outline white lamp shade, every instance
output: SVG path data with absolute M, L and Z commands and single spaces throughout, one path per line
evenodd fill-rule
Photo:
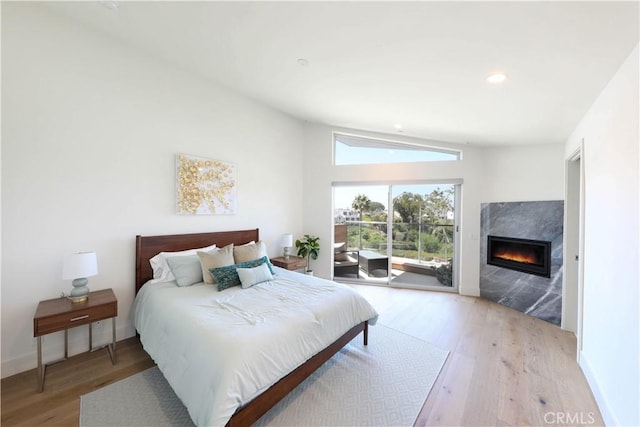
M 281 245 L 284 247 L 289 247 L 293 246 L 293 235 L 291 234 L 283 234 L 281 240 Z
M 98 274 L 96 252 L 84 252 L 82 253 L 78 253 L 67 256 L 64 260 L 62 278 L 65 279 L 71 279 L 84 278 L 94 276 Z

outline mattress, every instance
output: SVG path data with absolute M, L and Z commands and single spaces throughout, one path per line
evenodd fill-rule
M 170 385 L 186 407 L 195 424 L 201 426 L 224 426 L 239 407 L 249 402 L 280 379 L 336 340 L 355 325 L 368 320 L 370 325 L 374 325 L 378 315 L 369 303 L 353 289 L 334 282 L 274 267 L 274 280 L 261 283 L 247 289 L 235 287 L 218 292 L 215 286 L 200 283 L 187 287 L 179 287 L 173 282 L 146 284 L 138 293 L 134 306 L 134 321 L 144 349 L 154 360 Z

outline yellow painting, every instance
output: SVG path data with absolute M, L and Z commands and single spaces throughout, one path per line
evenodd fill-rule
M 196 157 L 183 154 L 178 154 L 176 158 L 177 200 L 177 209 L 179 214 L 205 215 L 220 214 L 235 214 L 236 206 L 236 165 L 232 163 Z

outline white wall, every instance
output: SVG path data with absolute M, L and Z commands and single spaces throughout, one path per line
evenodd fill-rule
M 461 257 L 460 294 L 479 296 L 480 216 L 480 206 L 482 202 L 545 200 L 563 200 L 563 160 L 564 148 L 560 145 L 544 145 L 508 148 L 482 148 L 454 145 L 447 146 L 463 150 L 463 160 L 456 162 L 431 162 L 382 165 L 336 166 L 332 165 L 333 147 L 332 132 L 339 131 L 369 136 L 414 142 L 425 142 L 397 135 L 385 135 L 310 124 L 307 128 L 304 175 L 304 232 L 320 236 L 321 242 L 331 242 L 333 214 L 331 202 L 331 183 L 366 182 L 371 183 L 402 182 L 420 180 L 462 180 L 461 233 Z M 331 251 L 322 250 L 314 268 L 318 275 L 327 278 L 331 277 Z
M 118 340 L 134 335 L 130 314 L 134 285 L 134 235 L 164 234 L 238 229 L 259 227 L 272 255 L 280 254 L 278 239 L 283 232 L 293 232 L 297 237 L 302 231 L 302 181 L 289 178 L 301 175 L 302 129 L 300 122 L 155 59 L 69 21 L 33 3 L 2 3 L 2 377 L 36 366 L 32 321 L 38 300 L 54 298 L 71 289 L 70 282 L 61 280 L 61 262 L 65 255 L 85 249 L 98 252 L 99 275 L 90 279 L 90 289 L 113 288 L 119 300 Z M 226 216 L 176 216 L 174 205 L 174 154 L 185 153 L 237 163 L 238 171 L 238 193 L 237 214 Z M 45 360 L 62 355 L 62 333 L 44 337 Z M 76 328 L 70 335 L 73 350 L 83 349 L 87 342 L 86 328 Z M 108 341 L 109 325 L 96 332 L 96 341 Z
M 639 143 L 639 50 L 638 45 L 594 103 L 566 143 L 566 156 L 572 155 L 584 137 L 585 211 L 583 314 L 583 346 L 579 356 L 581 364 L 608 425 L 640 426 L 640 357 L 639 250 Z
M 482 203 L 501 202 L 564 200 L 564 146 L 555 144 L 547 144 L 545 145 L 501 147 L 484 148 L 483 153 L 483 172 Z
M 118 340 L 134 334 L 129 311 L 133 300 L 134 236 L 260 227 L 272 255 L 281 252 L 276 242 L 283 232 L 317 234 L 325 242 L 331 242 L 332 224 L 331 187 L 332 182 L 397 182 L 419 180 L 463 180 L 460 293 L 478 296 L 480 203 L 494 201 L 562 199 L 562 157 L 553 146 L 509 148 L 477 148 L 465 146 L 463 161 L 350 167 L 332 165 L 332 131 L 341 129 L 299 122 L 110 39 L 76 25 L 33 3 L 3 3 L 2 8 L 2 321 L 2 377 L 36 366 L 32 319 L 38 300 L 53 298 L 70 289 L 70 282 L 59 279 L 63 256 L 79 250 L 97 250 L 100 274 L 90 279 L 92 289 L 113 287 L 119 299 Z M 174 205 L 174 155 L 181 152 L 238 163 L 238 214 L 231 216 L 176 216 Z M 59 356 L 63 350 L 61 334 L 45 336 L 45 360 Z M 330 253 L 322 250 L 314 268 L 319 276 L 331 276 Z M 86 344 L 85 328 L 71 331 L 72 349 L 82 350 Z M 541 169 L 545 170 L 544 186 L 534 185 L 529 173 Z M 108 340 L 109 327 L 96 332 L 96 341 Z M 412 140 L 398 135 L 388 135 L 394 139 Z

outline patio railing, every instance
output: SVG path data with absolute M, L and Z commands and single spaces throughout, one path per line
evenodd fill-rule
M 393 222 L 392 251 L 391 255 L 393 268 L 419 274 L 436 275 L 436 270 L 443 266 L 450 269 L 453 256 L 453 225 L 428 223 L 414 224 Z M 347 221 L 348 248 L 352 250 L 367 250 L 376 252 L 388 256 L 388 226 L 386 222 L 361 221 Z

